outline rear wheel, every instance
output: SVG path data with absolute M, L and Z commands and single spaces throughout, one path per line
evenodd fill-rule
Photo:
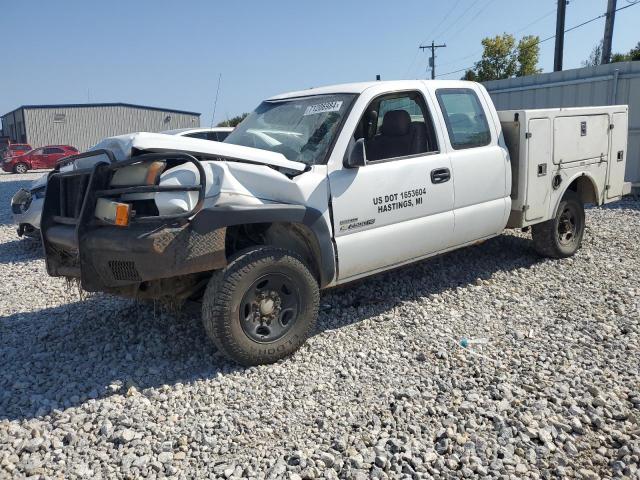
M 572 191 L 567 191 L 564 196 L 553 219 L 532 226 L 532 237 L 536 251 L 541 255 L 553 258 L 565 258 L 573 255 L 580 248 L 584 233 L 585 223 L 584 208 L 582 202 L 576 193 Z
M 22 162 L 18 163 L 17 163 L 14 168 L 14 173 L 22 174 L 27 173 L 28 169 L 28 165 Z
M 319 298 L 318 285 L 310 270 L 296 254 L 285 250 L 271 247 L 255 247 L 238 256 L 222 271 L 214 273 L 203 298 L 203 322 L 206 332 L 221 352 L 231 359 L 245 366 L 272 363 L 293 353 L 301 346 L 314 329 L 317 317 Z

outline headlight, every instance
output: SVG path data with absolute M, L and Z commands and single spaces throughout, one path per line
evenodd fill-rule
M 154 185 L 158 183 L 159 178 L 165 167 L 166 163 L 158 160 L 153 162 L 133 164 L 116 170 L 112 177 L 110 184 L 111 187 L 126 187 L 148 185 Z
M 21 214 L 27 211 L 31 204 L 32 200 L 32 196 L 30 192 L 24 189 L 20 189 L 12 198 L 11 203 L 12 212 L 15 214 Z

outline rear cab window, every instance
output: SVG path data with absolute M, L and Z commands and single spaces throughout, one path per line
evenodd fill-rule
M 452 147 L 456 150 L 485 146 L 491 144 L 491 133 L 485 112 L 475 91 L 471 89 L 458 88 L 460 89 L 436 89 L 436 96 L 444 118 Z

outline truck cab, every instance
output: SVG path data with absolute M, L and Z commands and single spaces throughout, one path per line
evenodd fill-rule
M 587 112 L 570 110 L 497 112 L 485 89 L 477 83 L 458 81 L 401 81 L 347 84 L 288 93 L 265 100 L 223 142 L 141 133 L 105 139 L 89 152 L 69 158 L 49 177 L 42 219 L 42 236 L 50 275 L 79 278 L 83 289 L 139 298 L 167 299 L 173 303 L 188 299 L 200 299 L 205 330 L 220 350 L 237 362 L 248 365 L 272 362 L 294 352 L 314 329 L 321 290 L 497 236 L 506 228 L 532 227 L 535 249 L 554 259 L 573 255 L 580 245 L 584 229 L 584 203 L 604 204 L 622 197 L 626 141 L 621 121 L 626 118 L 626 107 L 599 107 Z M 547 119 L 546 130 L 533 121 Z M 553 156 L 556 151 L 564 151 L 562 160 Z M 562 124 L 563 138 L 554 134 Z

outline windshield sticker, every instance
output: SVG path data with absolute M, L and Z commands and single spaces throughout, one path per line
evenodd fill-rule
M 332 112 L 336 112 L 340 110 L 343 103 L 343 101 L 334 101 L 332 102 L 327 102 L 308 106 L 304 114 L 304 116 L 322 113 Z

